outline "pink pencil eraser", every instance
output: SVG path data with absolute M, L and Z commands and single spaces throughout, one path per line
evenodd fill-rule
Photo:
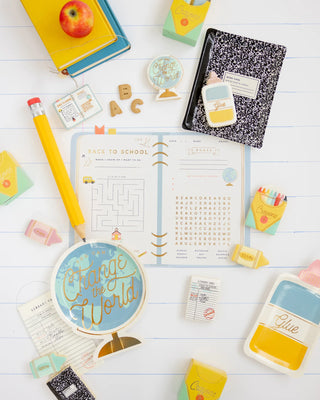
M 301 271 L 298 275 L 300 279 L 309 284 L 319 288 L 320 286 L 320 260 L 316 260 L 306 269 Z
M 36 220 L 31 220 L 25 232 L 25 235 L 36 241 L 37 241 L 42 244 L 49 246 L 55 243 L 57 243 L 62 242 L 62 241 L 61 237 L 57 234 L 56 229 L 53 228 L 43 223 Z

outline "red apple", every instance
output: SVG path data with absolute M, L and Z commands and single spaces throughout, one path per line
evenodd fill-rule
M 85 3 L 81 1 L 77 0 L 72 0 L 65 4 L 61 10 L 59 18 L 60 24 L 65 33 L 73 37 L 78 38 L 85 37 L 92 31 L 94 22 L 94 18 L 93 13 L 90 7 Z

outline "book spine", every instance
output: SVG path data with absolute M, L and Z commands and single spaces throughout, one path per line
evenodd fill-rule
M 168 232 L 163 231 L 163 216 L 162 212 L 163 192 L 163 168 L 168 167 L 168 154 L 166 150 L 168 144 L 164 142 L 162 134 L 157 136 L 158 139 L 157 142 L 153 144 L 154 152 L 153 156 L 156 156 L 156 161 L 151 165 L 157 168 L 158 172 L 158 178 L 157 176 L 158 184 L 157 217 L 157 232 L 155 233 L 152 232 L 153 239 L 151 242 L 152 246 L 154 246 L 154 251 L 151 252 L 152 255 L 156 257 L 156 264 L 161 265 L 162 259 L 167 253 L 166 249 Z
M 107 0 L 97 0 L 100 5 L 102 10 L 108 19 L 117 36 L 117 41 L 108 46 L 106 51 L 102 50 L 103 54 L 98 52 L 96 54 L 96 58 L 94 59 L 90 56 L 92 58 L 83 60 L 78 63 L 74 64 L 68 68 L 68 72 L 71 77 L 75 77 L 86 71 L 91 69 L 96 66 L 129 50 L 131 46 L 126 36 L 110 6 Z

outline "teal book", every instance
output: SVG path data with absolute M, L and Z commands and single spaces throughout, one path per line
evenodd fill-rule
M 113 43 L 106 47 L 83 59 L 68 67 L 67 70 L 68 74 L 72 77 L 75 77 L 80 74 L 91 69 L 96 66 L 101 64 L 129 50 L 131 47 L 131 45 L 121 26 L 113 12 L 107 0 L 97 0 L 99 3 L 106 17 L 110 23 L 114 31 L 117 36 L 117 40 Z

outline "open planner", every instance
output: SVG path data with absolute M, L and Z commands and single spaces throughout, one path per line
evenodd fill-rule
M 73 162 L 75 169 L 74 179 L 80 205 L 85 217 L 87 226 L 87 235 L 88 239 L 121 240 L 137 252 L 144 255 L 142 259 L 145 264 L 170 265 L 231 265 L 230 253 L 235 244 L 244 242 L 245 151 L 244 146 L 206 135 L 194 134 L 124 134 L 118 133 L 114 135 L 108 134 L 76 134 L 73 141 Z

